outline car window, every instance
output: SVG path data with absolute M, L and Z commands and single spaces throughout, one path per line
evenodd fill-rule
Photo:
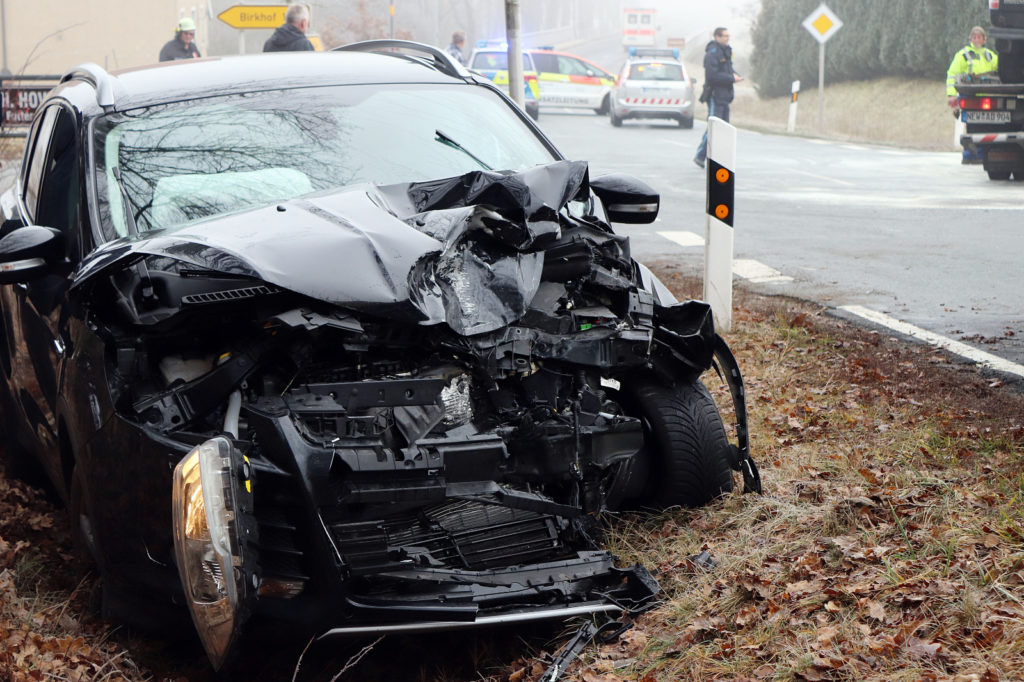
M 558 57 L 558 69 L 561 74 L 578 75 L 586 76 L 588 69 L 584 63 L 577 59 L 560 55 Z
M 496 52 L 479 52 L 473 55 L 471 63 L 471 68 L 481 70 L 507 70 L 507 54 Z
M 507 52 L 484 52 L 473 55 L 470 68 L 480 70 L 493 70 L 502 71 L 508 69 L 508 65 Z M 534 64 L 528 53 L 523 53 L 523 69 L 526 71 L 534 71 Z
M 485 168 L 515 172 L 556 158 L 509 104 L 488 88 L 459 85 L 402 84 L 328 87 L 265 92 L 192 101 L 109 115 L 97 122 L 93 141 L 101 222 L 108 239 L 129 234 L 133 223 L 139 232 L 183 225 L 212 216 L 252 208 L 308 194 L 363 183 L 388 185 L 452 177 Z
M 640 63 L 631 65 L 630 69 L 629 78 L 640 80 L 658 80 L 675 81 L 684 79 L 684 73 L 681 65 L 677 63 Z
M 35 210 L 37 205 L 39 191 L 46 164 L 45 160 L 55 121 L 60 110 L 59 106 L 54 105 L 47 108 L 37 122 L 33 130 L 28 155 L 27 167 L 23 181 L 23 200 L 28 213 L 27 217 L 31 222 L 35 217 Z
M 35 223 L 64 231 L 68 231 L 75 223 L 81 195 L 78 180 L 78 141 L 75 118 L 71 112 L 61 106 L 53 106 L 56 114 L 51 136 L 43 164 L 44 171 L 41 182 L 38 205 L 33 215 Z
M 530 53 L 538 73 L 558 73 L 558 60 L 556 55 L 545 53 Z

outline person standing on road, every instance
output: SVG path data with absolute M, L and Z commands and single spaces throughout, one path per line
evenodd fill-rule
M 464 65 L 466 64 L 464 56 L 462 51 L 466 36 L 464 32 L 460 30 L 453 32 L 451 42 L 447 49 L 447 53 L 456 61 L 460 64 Z
M 969 36 L 969 44 L 957 52 L 952 61 L 947 73 L 947 94 L 949 107 L 956 109 L 958 102 L 958 95 L 955 86 L 962 76 L 971 76 L 987 74 L 995 74 L 998 70 L 998 54 L 992 50 L 984 47 L 987 37 L 986 31 L 981 26 L 974 26 L 971 30 Z
M 288 7 L 285 16 L 285 23 L 276 29 L 269 39 L 264 43 L 263 52 L 310 51 L 314 51 L 313 45 L 305 35 L 309 27 L 310 16 L 307 6 L 302 4 L 293 4 Z
M 195 22 L 190 18 L 186 17 L 181 19 L 175 30 L 175 36 L 162 47 L 159 53 L 159 61 L 161 62 L 196 58 L 200 58 L 200 53 L 194 42 L 196 27 Z
M 729 45 L 730 34 L 727 28 L 719 27 L 714 30 L 714 38 L 706 47 L 704 60 L 705 80 L 700 100 L 708 104 L 708 118 L 714 116 L 728 122 L 730 117 L 729 106 L 734 97 L 734 84 L 744 79 L 734 71 L 732 63 L 732 49 Z M 695 164 L 704 169 L 707 153 L 707 143 L 708 135 L 706 130 L 693 160 Z

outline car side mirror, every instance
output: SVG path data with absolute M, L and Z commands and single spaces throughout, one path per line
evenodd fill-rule
M 64 236 L 62 232 L 54 228 L 32 225 L 16 228 L 0 240 L 0 284 L 26 283 L 48 273 L 54 264 L 64 256 Z
M 660 195 L 640 179 L 626 174 L 615 173 L 599 177 L 591 180 L 590 187 L 603 203 L 609 220 L 613 222 L 638 224 L 654 222 L 658 215 L 660 204 Z

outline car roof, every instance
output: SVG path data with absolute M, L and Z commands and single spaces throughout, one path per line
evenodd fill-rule
M 209 58 L 168 62 L 114 72 L 108 75 L 115 111 L 217 95 L 281 89 L 336 85 L 399 83 L 466 83 L 463 79 L 444 74 L 421 60 L 402 56 L 360 52 L 333 51 L 329 52 L 292 52 Z M 92 86 L 73 76 L 68 81 L 68 86 L 88 88 Z
M 687 72 L 685 65 L 682 61 L 671 58 L 667 58 L 663 59 L 657 58 L 643 57 L 645 58 L 634 58 L 625 60 L 624 68 L 642 64 L 675 64 L 680 66 L 683 72 Z
M 682 60 L 671 57 L 662 57 L 645 56 L 641 57 L 628 57 L 625 62 L 629 64 L 644 63 L 676 63 L 681 65 L 683 64 Z

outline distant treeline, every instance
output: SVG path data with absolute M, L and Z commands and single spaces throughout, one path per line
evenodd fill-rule
M 987 4 L 984 0 L 828 0 L 827 5 L 844 24 L 826 43 L 825 83 L 870 79 L 885 76 L 926 77 L 942 81 L 956 49 L 968 44 L 969 29 L 976 24 L 989 28 Z M 801 80 L 804 88 L 817 82 L 820 43 L 801 25 L 805 18 L 820 5 L 821 0 L 764 0 L 753 31 L 752 75 L 762 97 L 775 97 L 789 94 L 792 80 Z

